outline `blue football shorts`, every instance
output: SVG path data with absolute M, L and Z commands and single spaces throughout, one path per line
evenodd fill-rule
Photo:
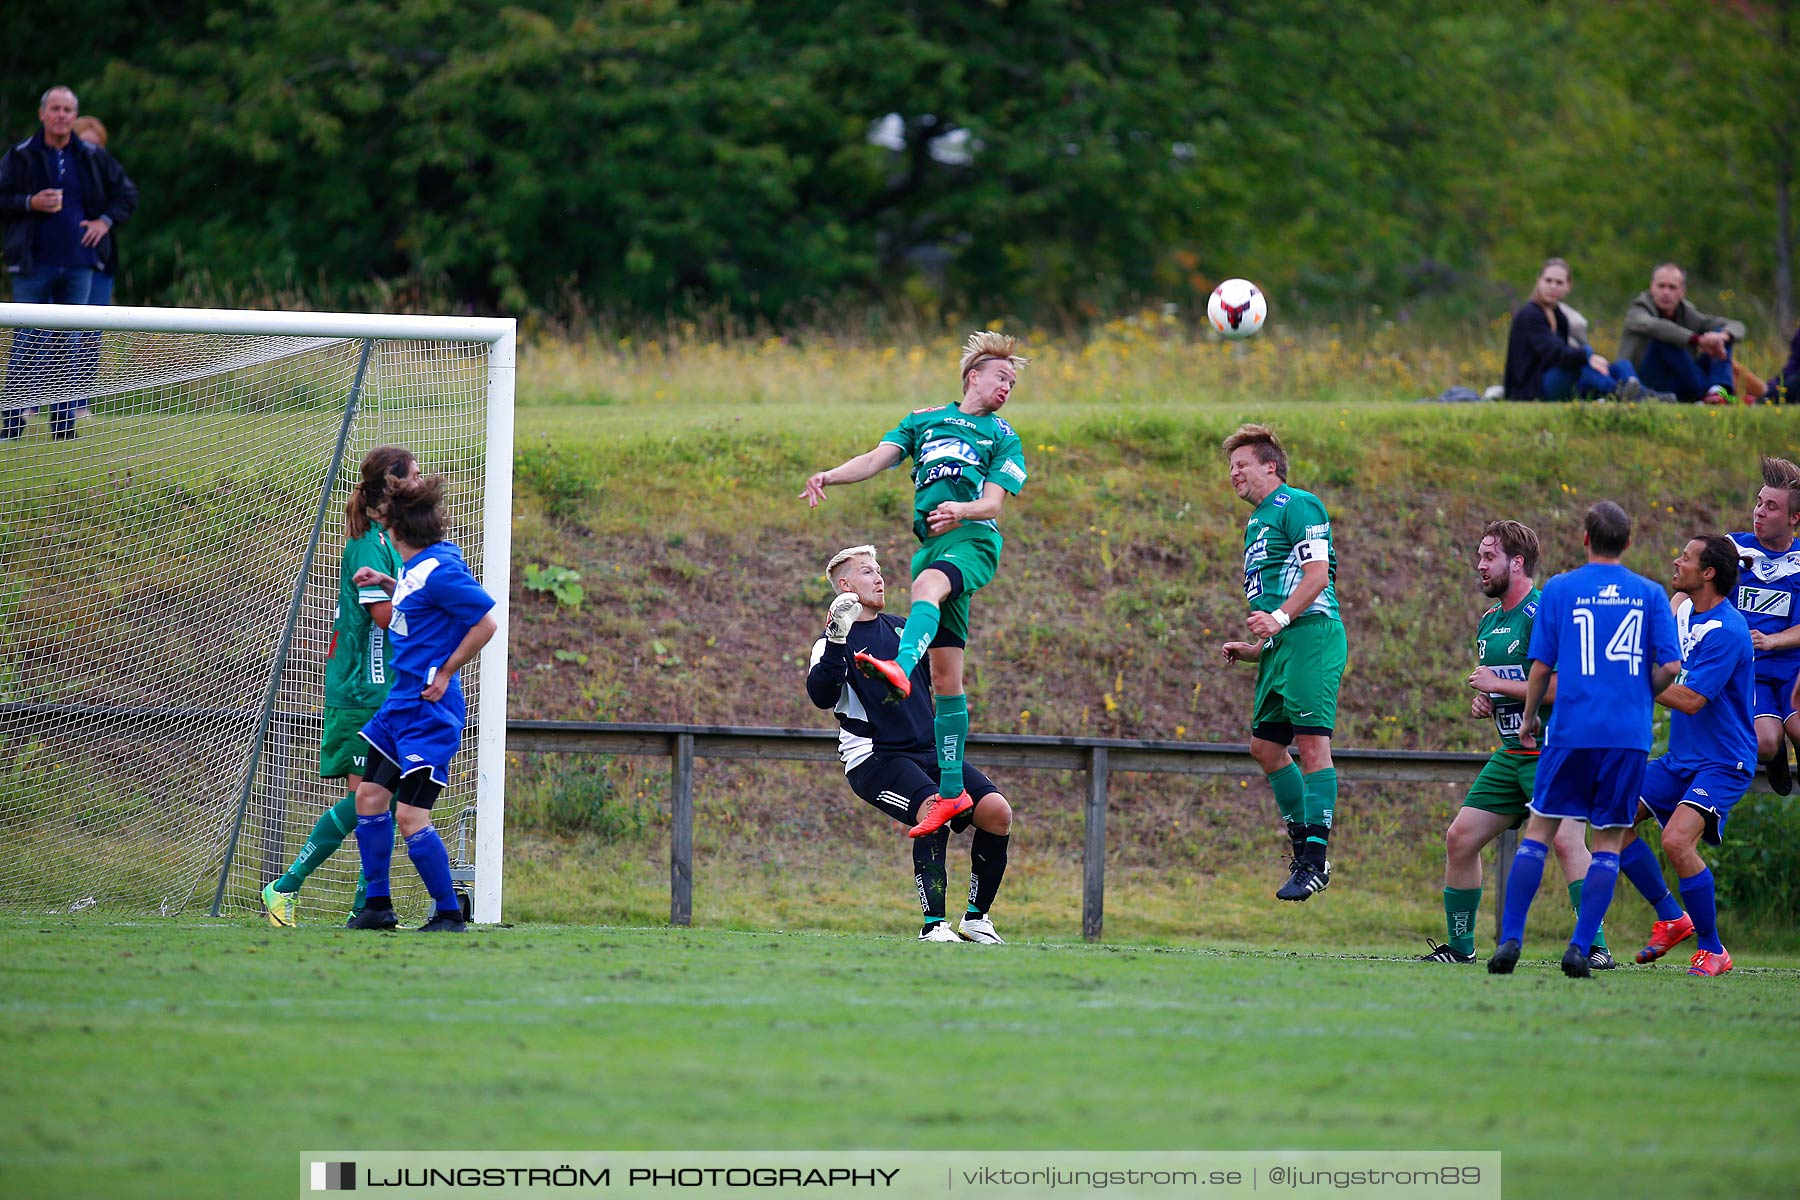
M 1695 770 L 1670 766 L 1664 757 L 1649 762 L 1644 771 L 1641 796 L 1644 805 L 1662 826 L 1666 826 L 1678 806 L 1684 803 L 1698 810 L 1706 820 L 1702 839 L 1709 845 L 1719 846 L 1725 824 L 1731 810 L 1747 791 L 1753 779 L 1752 771 L 1711 765 Z
M 1634 823 L 1648 754 L 1645 750 L 1606 748 L 1560 748 L 1546 745 L 1539 758 L 1530 811 L 1543 817 L 1582 820 L 1594 829 L 1630 827 Z
M 391 695 L 360 732 L 373 749 L 397 765 L 403 777 L 419 770 L 430 769 L 432 781 L 447 788 L 449 763 L 459 749 L 466 720 L 466 707 L 447 696 L 445 701 L 434 703 L 419 698 L 401 699 Z
M 1753 695 L 1753 714 L 1758 717 L 1770 716 L 1785 721 L 1794 715 L 1793 692 L 1795 682 L 1800 676 L 1800 668 L 1782 673 L 1763 674 L 1759 669 L 1755 679 Z

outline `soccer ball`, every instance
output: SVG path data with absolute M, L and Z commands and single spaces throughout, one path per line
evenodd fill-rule
M 1207 305 L 1208 317 L 1213 327 L 1226 339 L 1243 339 L 1255 335 L 1263 326 L 1267 311 L 1266 299 L 1261 289 L 1249 281 L 1241 278 L 1232 278 L 1222 282 L 1212 292 Z

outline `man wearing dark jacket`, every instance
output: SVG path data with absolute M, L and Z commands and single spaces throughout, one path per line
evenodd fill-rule
M 0 155 L 0 222 L 4 222 L 4 259 L 15 302 L 86 304 L 95 268 L 108 256 L 110 231 L 135 211 L 138 190 L 116 161 L 101 148 L 72 135 L 79 104 L 71 89 L 58 85 L 45 92 L 39 104 L 40 131 Z M 14 337 L 4 392 L 0 394 L 0 438 L 17 438 L 23 431 L 25 411 L 54 380 L 45 376 L 45 364 L 72 367 L 77 340 L 69 335 L 22 329 Z M 72 397 L 52 402 L 52 434 L 59 438 L 75 437 Z
M 1746 336 L 1742 322 L 1701 312 L 1685 297 L 1685 272 L 1676 264 L 1668 261 L 1655 268 L 1650 289 L 1634 298 L 1625 314 L 1619 357 L 1632 362 L 1646 387 L 1674 393 L 1682 402 L 1728 403 L 1735 399 L 1731 347 Z
M 1800 326 L 1796 326 L 1787 361 L 1781 371 L 1767 381 L 1766 403 L 1791 404 L 1800 403 Z

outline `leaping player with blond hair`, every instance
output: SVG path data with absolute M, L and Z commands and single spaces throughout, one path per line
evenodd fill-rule
M 826 487 L 865 481 L 911 457 L 915 495 L 913 530 L 922 545 L 912 559 L 911 604 L 894 660 L 858 653 L 853 660 L 866 676 L 883 678 L 893 696 L 909 696 L 913 670 L 928 653 L 935 701 L 934 729 L 941 791 L 908 833 L 922 838 L 975 806 L 963 780 L 963 753 L 969 726 L 964 680 L 965 649 L 969 632 L 970 596 L 994 578 L 1003 544 L 997 525 L 1007 495 L 1017 495 L 1028 478 L 1021 443 L 1013 428 L 999 416 L 1028 360 L 1018 355 L 1019 339 L 993 331 L 980 331 L 967 339 L 959 364 L 963 398 L 957 403 L 914 410 L 868 451 L 807 479 L 801 496 L 814 508 L 823 501 Z

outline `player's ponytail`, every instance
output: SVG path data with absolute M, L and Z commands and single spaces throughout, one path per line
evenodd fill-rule
M 379 515 L 383 525 L 394 539 L 416 549 L 427 547 L 446 539 L 448 524 L 443 508 L 447 483 L 442 475 L 428 477 L 392 478 L 388 480 L 384 506 Z
M 345 531 L 348 539 L 360 538 L 368 533 L 372 520 L 378 518 L 380 508 L 387 501 L 390 482 L 410 475 L 414 457 L 404 446 L 386 445 L 371 449 L 361 460 L 359 481 L 345 507 Z

